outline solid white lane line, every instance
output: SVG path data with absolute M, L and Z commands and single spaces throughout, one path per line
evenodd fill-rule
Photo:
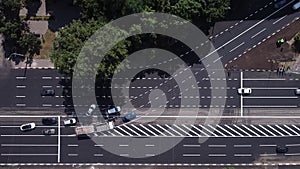
M 186 157 L 199 157 L 201 155 L 199 154 L 184 154 L 181 156 Z
M 24 85 L 17 85 L 16 88 L 26 88 L 26 86 Z
M 293 147 L 300 146 L 300 144 L 286 144 L 287 147 Z
M 251 124 L 250 126 L 259 132 L 266 136 L 268 136 L 268 135 L 259 129 L 255 126 Z
M 183 135 L 171 127 L 167 124 L 164 125 L 169 128 L 171 130 L 176 133 L 180 136 L 185 136 Z
M 246 105 L 243 107 L 248 108 L 296 108 L 299 106 L 295 105 Z
M 78 154 L 68 154 L 68 156 L 78 156 Z
M 184 133 L 189 136 L 193 136 L 187 132 L 180 127 L 175 124 L 172 125 L 174 126 L 180 130 Z
M 252 147 L 252 145 L 234 145 L 234 147 L 239 148 Z
M 130 145 L 126 144 L 119 144 L 119 147 L 128 147 Z
M 165 132 L 166 132 L 172 136 L 176 136 L 170 132 L 169 131 L 158 124 L 156 124 L 156 126 L 163 130 Z
M 192 128 L 189 128 L 184 124 L 181 125 L 186 128 L 188 130 L 190 131 L 188 132 L 191 132 L 198 136 L 199 136 L 201 135 L 197 133 L 194 131 L 190 129 Z
M 260 154 L 260 156 L 266 157 L 267 156 L 277 156 L 277 154 Z
M 242 126 L 248 130 L 253 133 L 257 136 L 260 137 L 260 135 L 255 132 L 245 125 L 243 123 Z
M 235 157 L 251 157 L 253 155 L 251 154 L 234 154 Z
M 25 98 L 27 96 L 14 96 L 17 98 Z
M 150 124 L 147 125 L 149 126 L 154 130 L 164 136 L 166 136 L 165 133 L 160 131 Z
M 20 154 L 22 153 L 14 154 L 13 153 L 7 154 L 4 153 L 0 155 L 3 156 L 57 156 L 57 154 Z
M 287 15 L 284 16 L 280 18 L 274 22 L 273 21 L 273 25 L 285 18 Z
M 61 124 L 60 123 L 61 119 L 60 116 L 57 116 L 58 120 L 58 137 L 57 135 L 58 139 L 58 144 L 57 142 L 58 146 L 58 154 L 57 159 L 58 163 L 60 163 L 60 159 L 61 147 L 60 148 L 61 144 L 61 132 L 60 128 Z
M 300 154 L 300 153 L 287 153 L 284 155 L 289 156 L 299 156 Z
M 283 129 L 283 128 L 276 124 L 275 126 L 281 130 L 286 133 L 290 136 L 294 136 L 291 134 L 287 131 Z
M 240 95 L 240 111 L 242 117 L 243 115 L 243 95 Z M 243 79 L 244 81 L 243 77 L 243 73 L 241 70 L 240 77 L 240 87 L 243 88 Z
M 102 157 L 104 155 L 102 154 L 94 154 L 95 157 Z
M 294 87 L 296 88 L 290 87 L 251 87 L 251 89 L 260 90 L 294 90 L 299 88 Z
M 147 128 L 141 124 L 139 124 L 139 125 L 150 133 L 155 136 L 159 136 L 158 135 Z
M 200 132 L 201 133 L 202 133 L 206 136 L 210 136 L 205 132 L 204 132 L 194 125 L 191 125 L 192 127 L 193 128 Z
M 284 134 L 283 134 L 274 128 L 270 125 L 266 125 L 273 130 L 278 133 L 282 136 L 284 136 Z
M 149 135 L 145 132 L 137 127 L 135 125 L 131 124 L 132 128 L 133 126 L 134 128 L 142 133 L 147 136 L 151 136 Z
M 55 147 L 58 145 L 54 144 L 1 144 L 1 147 Z
M 71 147 L 78 147 L 80 145 L 74 144 L 69 144 L 66 146 Z
M 274 136 L 276 136 L 276 134 L 275 134 L 266 128 L 262 125 L 259 124 L 260 127 L 270 133 Z
M 53 78 L 48 76 L 46 77 L 42 77 L 43 80 L 51 80 Z
M 16 76 L 16 79 L 19 80 L 25 80 L 27 78 L 23 76 Z
M 252 39 L 258 35 L 266 30 L 266 28 L 263 29 L 251 37 L 251 39 Z
M 219 58 L 213 61 L 213 63 L 214 63 L 223 58 L 223 56 L 220 56 Z
M 287 79 L 279 78 L 246 78 L 243 80 L 248 81 L 284 81 Z
M 144 146 L 149 147 L 154 147 L 156 145 L 152 144 L 147 144 Z
M 93 146 L 97 147 L 103 147 L 105 145 L 98 144 Z
M 238 45 L 229 51 L 230 52 L 232 52 L 241 46 L 245 44 L 245 42 L 242 42 L 242 43 Z
M 247 135 L 251 137 L 253 136 L 251 135 L 241 128 L 235 124 L 233 124 L 234 126 L 235 127 L 246 134 Z
M 298 97 L 296 96 L 246 96 L 243 98 L 248 99 L 298 99 Z

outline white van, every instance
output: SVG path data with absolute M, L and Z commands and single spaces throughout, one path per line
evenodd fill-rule
M 296 10 L 300 8 L 300 2 L 297 3 L 293 5 L 293 9 Z

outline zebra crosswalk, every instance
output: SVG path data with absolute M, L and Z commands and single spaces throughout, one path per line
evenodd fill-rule
M 279 125 L 280 124 L 272 125 L 267 124 L 251 125 L 243 125 L 245 124 L 238 125 L 234 124 L 226 125 L 217 125 L 187 124 L 124 124 L 116 127 L 115 129 L 107 131 L 94 133 L 95 136 L 112 137 L 124 136 L 129 137 L 281 137 L 300 136 L 300 126 L 292 124 L 286 125 L 287 124 Z

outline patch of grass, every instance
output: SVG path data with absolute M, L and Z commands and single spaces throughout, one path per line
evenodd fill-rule
M 48 59 L 52 50 L 53 46 L 53 42 L 55 38 L 55 32 L 52 32 L 52 31 L 48 29 L 47 31 L 41 40 L 42 43 L 41 44 L 40 55 L 36 55 L 34 58 L 44 59 Z

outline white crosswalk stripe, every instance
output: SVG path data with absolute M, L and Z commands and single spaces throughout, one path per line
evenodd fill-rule
M 258 125 L 265 130 L 269 133 L 270 133 L 274 136 L 277 136 L 275 134 L 266 128 L 262 125 Z
M 222 136 L 226 137 L 226 135 L 222 132 L 220 132 L 217 128 L 212 126 L 213 125 L 208 124 L 209 127 L 213 129 L 213 131 L 215 131 L 222 135 Z
M 199 138 L 200 136 L 200 135 L 194 131 L 193 130 L 192 131 L 190 127 L 189 129 L 186 125 L 182 124 L 182 126 L 186 128 L 188 130 L 190 131 L 188 132 L 191 132 L 198 136 Z M 191 127 L 192 127 L 192 126 L 191 125 Z
M 217 127 L 229 134 L 234 137 L 236 136 L 234 135 L 230 132 L 223 128 L 222 126 L 218 125 L 217 126 Z
M 298 136 L 299 136 L 299 133 L 298 133 L 292 129 L 288 126 L 284 124 L 284 126 L 290 130 L 291 131 Z
M 250 126 L 259 132 L 266 136 L 268 136 L 268 135 L 259 129 L 255 126 L 254 125 L 250 125 Z
M 116 136 L 113 132 L 107 131 L 110 135 L 115 136 Z
M 158 135 L 147 128 L 143 125 L 141 124 L 139 124 L 139 125 L 150 133 L 155 136 L 159 136 Z
M 204 129 L 209 132 L 213 135 L 217 137 L 219 136 L 215 134 L 214 131 L 211 131 L 204 126 L 200 124 L 198 125 L 203 129 Z
M 171 130 L 178 134 L 180 136 L 185 136 L 183 135 L 177 131 L 173 129 L 173 128 L 166 124 L 164 125 L 166 126 Z
M 260 135 L 255 132 L 246 126 L 247 125 L 242 124 L 242 126 L 248 130 L 253 133 L 257 136 L 259 137 Z
M 270 125 L 267 125 L 267 126 L 282 136 L 285 136 L 283 134 L 274 128 Z
M 137 127 L 135 125 L 131 124 L 132 128 L 133 126 L 134 128 L 142 133 L 147 136 L 151 136 L 149 135 L 145 132 Z
M 158 124 L 156 124 L 156 126 L 163 130 L 165 132 L 166 132 L 172 136 L 176 136 L 170 132 L 169 131 L 165 129 L 161 126 Z
M 193 136 L 192 135 L 185 131 L 181 128 L 175 124 L 172 125 L 174 126 L 180 130 L 184 133 L 189 136 Z
M 117 132 L 117 135 L 124 136 L 124 135 L 115 129 L 113 130 L 116 134 Z
M 224 125 L 231 130 L 236 133 L 240 136 L 244 136 L 243 135 L 235 130 L 231 127 L 226 124 Z
M 290 136 L 292 136 L 292 134 L 291 134 L 287 131 L 283 129 L 283 128 L 278 125 L 274 125 L 281 130 L 286 133 Z
M 191 125 L 192 127 L 201 133 L 202 133 L 206 136 L 208 137 L 209 135 L 208 134 L 204 132 L 200 129 L 194 125 Z
M 164 136 L 167 136 L 162 132 L 160 131 L 150 124 L 149 125 L 150 127 L 157 132 Z
M 253 136 L 251 135 L 247 132 L 235 124 L 232 125 L 235 127 L 246 134 L 247 135 L 251 137 Z
M 298 130 L 300 133 L 300 130 L 297 126 L 293 124 L 292 126 Z
M 138 136 L 142 136 L 141 135 L 132 129 L 130 128 L 126 125 L 123 126 L 125 127 L 133 133 Z
M 132 135 L 123 129 L 122 126 L 117 126 L 117 129 L 119 129 L 123 132 L 127 134 L 125 135 L 134 136 Z

